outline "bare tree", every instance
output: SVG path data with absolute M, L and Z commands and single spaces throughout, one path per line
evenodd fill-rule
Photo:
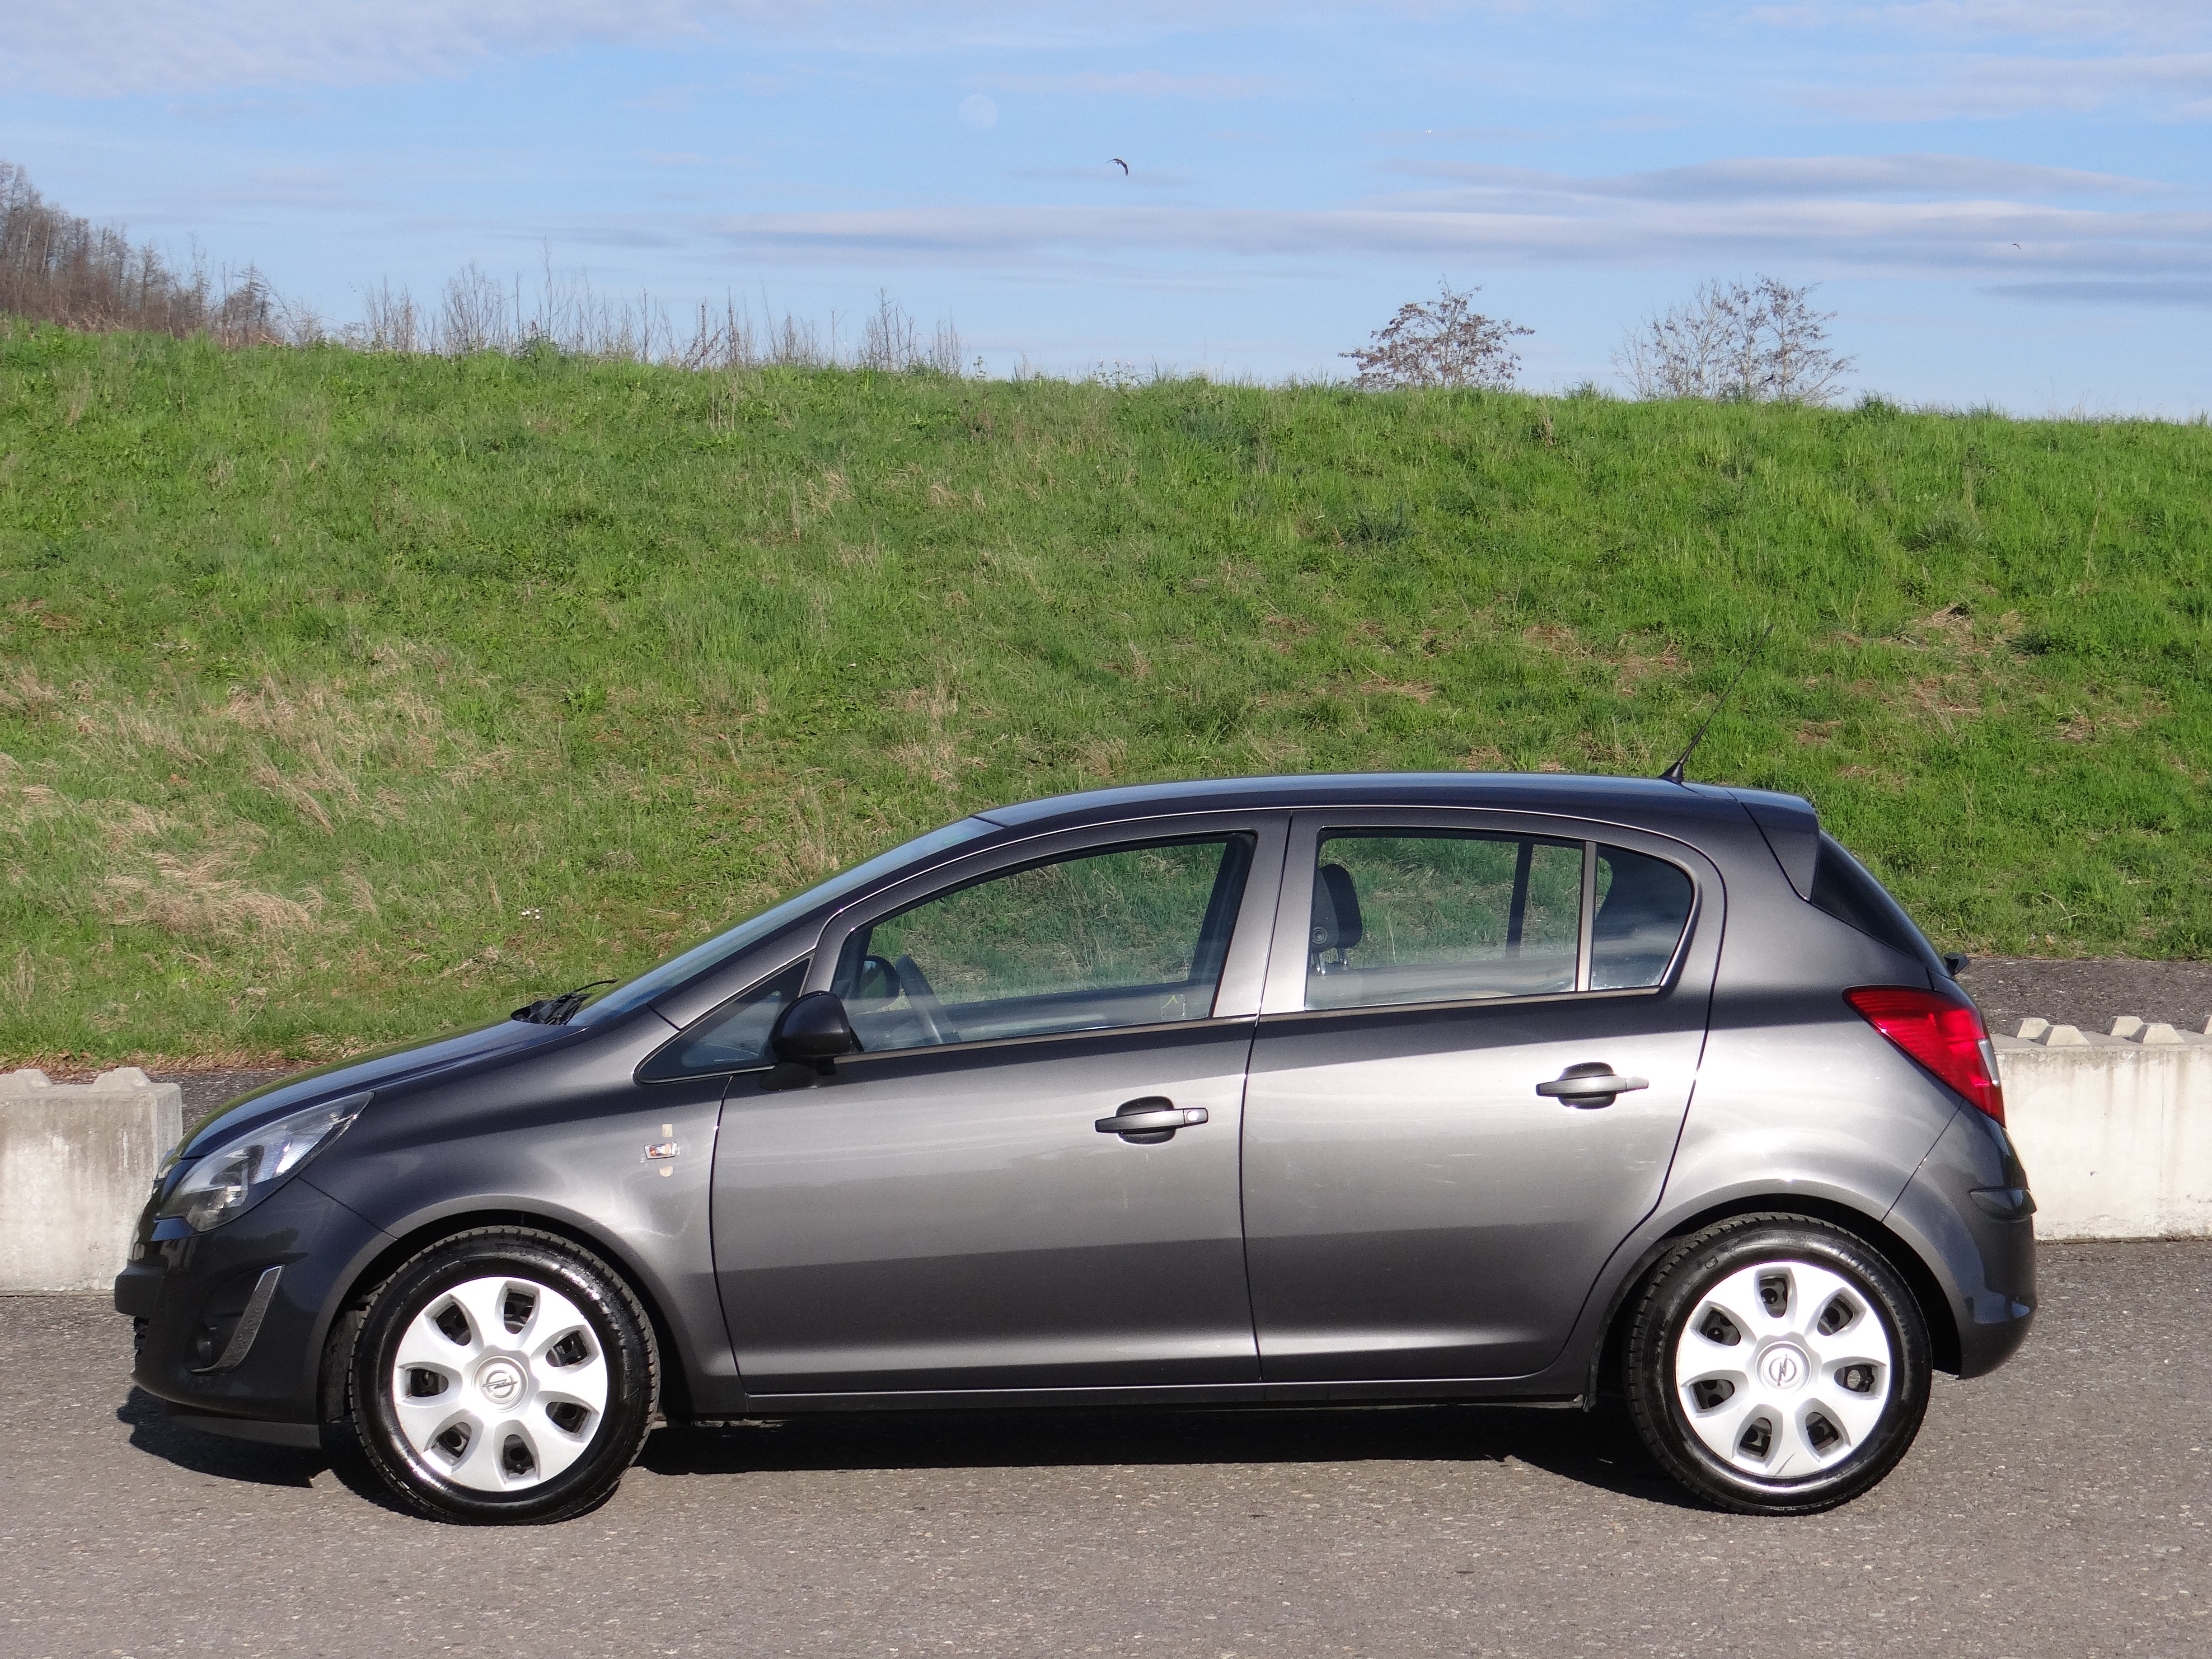
M 1474 312 L 1470 301 L 1479 288 L 1455 291 L 1447 279 L 1440 283 L 1440 296 L 1433 302 L 1410 302 L 1401 307 L 1385 327 L 1374 332 L 1369 347 L 1342 354 L 1359 366 L 1356 385 L 1369 390 L 1427 386 L 1510 388 L 1521 366 L 1519 356 L 1507 343 L 1512 337 L 1531 335 L 1534 331 Z
M 197 259 L 189 272 L 173 269 L 152 246 L 132 244 L 124 231 L 69 215 L 43 200 L 22 168 L 0 160 L 0 313 L 89 331 L 135 330 L 186 337 L 206 332 L 228 345 L 248 345 L 285 337 L 286 309 L 254 268 L 213 279 Z
M 1707 280 L 1690 298 L 1630 329 L 1613 361 L 1639 398 L 1824 403 L 1833 396 L 1854 362 L 1828 347 L 1826 325 L 1837 313 L 1814 310 L 1810 299 L 1816 285 L 1794 286 L 1762 275 L 1750 284 Z

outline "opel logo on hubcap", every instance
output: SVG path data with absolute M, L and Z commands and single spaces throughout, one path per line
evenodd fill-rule
M 1775 1389 L 1792 1389 L 1803 1383 L 1809 1370 L 1805 1357 L 1794 1346 L 1778 1346 L 1769 1350 L 1760 1361 L 1761 1373 L 1765 1382 Z
M 501 1407 L 513 1403 L 523 1391 L 525 1381 L 521 1370 L 510 1360 L 501 1358 L 488 1362 L 478 1373 L 477 1382 L 479 1389 L 492 1404 Z

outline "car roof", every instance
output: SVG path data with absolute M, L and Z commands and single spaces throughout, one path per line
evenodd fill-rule
M 973 816 L 1000 826 L 1032 830 L 1073 827 L 1158 811 L 1181 813 L 1259 808 L 1477 807 L 1536 812 L 1559 812 L 1658 829 L 1742 821 L 1743 805 L 1730 791 L 1712 786 L 1674 783 L 1660 780 L 1555 774 L 1450 773 L 1365 773 L 1181 781 L 1094 790 L 987 809 Z

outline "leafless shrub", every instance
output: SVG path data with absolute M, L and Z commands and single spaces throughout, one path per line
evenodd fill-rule
M 1828 347 L 1826 325 L 1837 313 L 1814 310 L 1810 301 L 1815 285 L 1794 286 L 1765 275 L 1749 284 L 1708 280 L 1687 300 L 1629 330 L 1613 362 L 1641 399 L 1695 398 L 1719 400 L 1825 403 L 1833 397 L 1854 362 Z
M 472 262 L 446 283 L 438 325 L 442 349 L 449 355 L 464 356 L 498 349 L 510 349 L 514 342 L 506 290 Z
M 862 368 L 896 373 L 921 356 L 916 325 L 912 319 L 890 300 L 887 293 L 879 289 L 877 311 L 865 319 L 862 339 L 855 356 L 855 365 Z
M 949 321 L 938 322 L 929 343 L 923 344 L 916 320 L 890 299 L 887 292 L 879 289 L 876 312 L 864 320 L 862 338 L 854 357 L 854 367 L 889 373 L 933 372 L 956 375 L 960 373 L 962 343 L 956 327 Z
M 1506 388 L 1512 385 L 1522 363 L 1509 343 L 1511 338 L 1532 334 L 1534 331 L 1474 312 L 1470 301 L 1480 287 L 1455 291 L 1445 279 L 1435 302 L 1407 302 L 1372 337 L 1369 347 L 1343 354 L 1359 367 L 1356 385 L 1368 390 L 1429 386 Z
M 404 287 L 395 294 L 387 280 L 364 292 L 362 320 L 346 332 L 347 343 L 368 350 L 413 354 L 426 349 L 427 331 L 410 294 Z

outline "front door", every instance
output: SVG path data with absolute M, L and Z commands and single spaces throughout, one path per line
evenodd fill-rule
M 1507 1377 L 1536 1372 L 1558 1354 L 1605 1259 L 1658 1200 L 1699 1063 L 1722 917 L 1717 872 L 1688 848 L 1628 830 L 1488 813 L 1365 811 L 1301 817 L 1293 828 L 1278 938 L 1306 937 L 1304 960 L 1285 943 L 1273 962 L 1246 1099 L 1244 1170 L 1249 1267 L 1264 1379 L 1270 1382 Z
M 841 995 L 864 1047 L 821 1086 L 766 1092 L 758 1073 L 734 1079 L 721 1118 L 713 1210 L 718 1274 L 744 1384 L 750 1396 L 1251 1382 L 1259 1375 L 1243 1255 L 1238 1164 L 1242 1095 L 1279 874 L 1285 819 L 1265 814 L 1060 836 L 927 878 L 928 891 L 894 890 L 831 922 L 805 983 Z

